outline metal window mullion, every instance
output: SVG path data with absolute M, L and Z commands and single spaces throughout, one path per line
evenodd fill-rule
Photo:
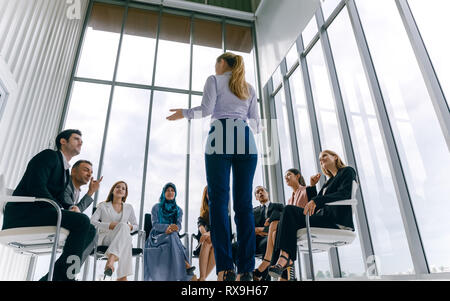
M 435 111 L 441 128 L 449 150 L 450 150 L 450 113 L 446 98 L 441 86 L 437 75 L 425 44 L 422 38 L 417 24 L 407 1 L 405 0 L 395 0 L 405 28 L 409 38 L 427 88 Z
M 26 281 L 33 281 L 33 280 L 35 273 L 37 260 L 37 256 L 35 255 L 31 255 L 29 262 L 26 279 Z
M 338 249 L 337 247 L 333 247 L 329 249 L 328 253 L 330 265 L 332 266 L 332 272 L 333 278 L 342 278 L 342 271 L 341 269 L 339 256 Z
M 297 50 L 300 61 L 300 66 L 302 73 L 302 77 L 304 82 L 305 94 L 307 106 L 308 113 L 310 120 L 311 129 L 313 141 L 313 147 L 316 157 L 314 158 L 316 165 L 317 170 L 320 171 L 321 169 L 320 164 L 317 158 L 318 158 L 321 151 L 321 146 L 319 129 L 315 107 L 313 96 L 312 87 L 306 57 L 303 53 L 304 53 L 304 46 L 301 34 L 296 41 Z M 305 253 L 303 257 L 305 264 L 306 279 L 312 279 L 315 277 L 312 273 L 310 261 L 308 254 Z M 321 184 L 323 184 L 323 180 L 321 178 Z
M 144 161 L 144 166 L 142 183 L 141 196 L 140 212 L 139 221 L 140 228 L 142 229 L 143 225 L 144 215 L 144 207 L 146 186 L 146 182 L 148 163 L 149 153 L 150 135 L 152 115 L 153 98 L 154 94 L 154 90 L 152 89 L 150 94 L 150 98 L 148 110 L 148 119 L 147 128 L 146 143 Z M 154 88 L 157 63 L 158 52 L 160 31 L 162 15 L 162 10 L 160 6 L 158 17 L 158 21 L 156 37 L 155 50 L 155 54 L 153 67 L 152 74 L 152 86 Z
M 305 94 L 307 106 L 308 113 L 310 120 L 313 142 L 314 152 L 316 156 L 315 160 L 317 171 L 321 171 L 321 167 L 318 158 L 320 154 L 322 146 L 321 146 L 319 129 L 313 94 L 310 76 L 309 75 L 308 64 L 305 56 L 301 55 L 304 51 L 304 46 L 303 41 L 300 35 L 296 42 L 298 54 L 300 59 L 300 65 L 302 73 L 302 77 L 304 82 Z
M 90 0 L 88 6 L 86 13 L 85 18 L 82 29 L 80 38 L 76 52 L 73 65 L 69 83 L 66 94 L 65 98 L 62 112 L 58 128 L 58 132 L 62 131 L 65 124 L 66 119 L 68 111 L 69 104 L 72 93 L 73 84 L 76 70 L 80 59 L 81 54 L 81 50 L 84 42 L 84 38 L 86 34 L 86 29 L 90 19 L 93 5 L 93 0 Z
M 259 105 L 259 109 L 261 120 L 269 120 L 265 116 L 265 112 L 264 99 L 262 89 L 260 72 L 259 57 L 259 53 L 257 41 L 257 37 L 255 23 L 253 22 L 252 26 L 252 30 L 254 49 L 254 54 L 256 65 L 257 87 L 260 97 Z M 263 182 L 265 187 L 270 189 L 269 180 L 269 170 L 267 165 L 262 164 L 263 168 Z M 268 148 L 266 143 L 267 139 L 267 131 L 263 131 L 260 135 L 262 135 L 262 145 L 263 149 L 260 150 L 261 153 L 259 158 L 263 158 L 262 154 L 265 153 Z
M 124 13 L 118 47 L 114 70 L 112 83 L 106 118 L 103 138 L 98 170 L 97 176 L 99 177 L 102 173 L 104 157 L 108 131 L 109 127 L 109 121 L 111 116 L 113 97 L 114 99 L 115 82 L 117 77 L 118 67 L 119 63 L 123 39 L 123 35 L 128 15 L 128 5 L 130 0 L 127 0 Z M 95 208 L 98 200 L 99 192 L 100 191 L 96 191 L 94 199 L 93 208 Z
M 285 98 L 287 110 L 289 130 L 291 150 L 291 157 L 294 167 L 301 171 L 301 166 L 299 158 L 298 144 L 297 144 L 295 124 L 290 86 L 289 80 L 286 75 L 287 75 L 287 65 L 285 57 L 280 66 L 283 81 L 283 85 L 285 94 Z M 283 167 L 286 169 L 292 167 Z
M 185 232 L 188 233 L 189 219 L 189 187 L 190 183 L 189 179 L 190 169 L 190 157 L 191 129 L 192 123 L 191 125 L 191 120 L 188 120 L 187 139 L 186 165 L 185 178 L 185 192 L 186 190 L 185 197 Z M 194 21 L 194 15 L 191 16 L 190 37 L 190 64 L 189 85 L 188 108 L 192 107 L 192 85 L 193 63 L 193 58 L 194 36 L 195 32 L 194 31 L 195 22 Z M 185 245 L 187 250 L 187 254 L 191 253 L 189 241 L 189 235 L 185 235 Z M 193 233 L 195 232 L 193 229 Z
M 411 199 L 394 135 L 386 108 L 383 95 L 372 58 L 369 50 L 368 45 L 362 25 L 354 0 L 349 0 L 347 6 L 352 26 L 356 39 L 363 67 L 367 78 L 379 125 L 382 130 L 382 137 L 392 175 L 400 211 L 405 228 L 406 235 L 415 271 L 418 274 L 428 274 L 430 272 L 423 245 L 413 208 Z
M 271 188 L 271 196 L 273 201 L 285 204 L 284 192 L 283 185 L 282 177 L 281 156 L 277 122 L 270 122 L 270 130 L 269 137 L 277 137 L 276 141 L 269 140 L 275 145 L 270 145 L 271 149 L 277 148 L 278 156 L 275 164 L 272 164 L 270 168 L 270 173 L 271 181 L 273 184 Z M 270 120 L 272 121 L 277 119 L 276 114 L 275 98 L 272 96 L 273 92 L 273 78 L 270 79 L 267 85 L 267 94 L 269 101 L 269 108 Z
M 146 186 L 146 182 L 149 152 L 150 136 L 151 123 L 154 89 L 152 89 L 150 93 L 150 99 L 148 109 L 148 120 L 147 127 L 146 142 L 144 158 L 143 171 L 142 183 L 141 194 L 141 198 L 139 214 L 139 228 L 142 230 L 144 226 L 144 209 Z M 162 15 L 162 6 L 159 9 L 157 30 L 155 48 L 155 54 L 153 67 L 152 74 L 152 82 L 151 86 L 154 87 L 155 85 L 155 78 L 157 61 L 160 31 Z M 140 260 L 136 259 L 135 279 L 139 279 L 139 274 Z
M 349 127 L 342 95 L 329 39 L 328 35 L 326 30 L 323 30 L 324 19 L 322 11 L 320 7 L 316 12 L 316 18 L 317 24 L 320 29 L 320 35 L 322 48 L 329 77 L 332 86 L 332 90 L 335 102 L 338 120 L 340 130 L 344 149 L 349 165 L 354 167 L 357 174 L 357 178 L 359 178 L 358 168 L 355 156 Z M 374 255 L 373 246 L 365 208 L 361 185 L 357 192 L 357 196 L 358 202 L 356 216 L 358 223 L 362 253 L 364 257 L 363 260 L 367 271 L 368 268 L 365 263 L 370 256 Z M 334 266 L 334 264 L 339 263 L 339 259 L 333 259 L 331 262 L 333 270 L 333 274 L 339 274 L 340 267 Z M 330 257 L 338 256 L 338 252 L 330 252 Z

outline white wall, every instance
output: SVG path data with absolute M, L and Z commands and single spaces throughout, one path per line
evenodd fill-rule
M 82 28 L 88 0 L 0 0 L 0 80 L 6 87 L 9 93 L 6 107 L 0 123 L 0 173 L 5 175 L 6 185 L 11 188 L 15 187 L 20 179 L 30 158 L 43 149 L 47 148 L 57 133 L 75 55 Z M 0 245 L 0 280 L 20 280 L 26 277 L 27 257 L 14 254 L 7 248 Z M 76 15 L 78 7 L 80 14 L 78 19 Z M 75 19 L 68 18 L 75 15 Z
M 319 0 L 266 0 L 261 3 L 261 7 L 257 10 L 256 27 L 261 77 L 261 84 L 264 86 L 270 78 L 273 73 L 310 20 L 319 6 Z

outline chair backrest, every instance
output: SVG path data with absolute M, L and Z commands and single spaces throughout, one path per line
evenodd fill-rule
M 353 181 L 352 184 L 352 190 L 351 199 L 356 199 L 356 193 L 359 185 L 358 184 L 356 181 Z
M 144 222 L 145 240 L 147 240 L 151 230 L 152 229 L 152 225 L 151 214 L 146 214 L 145 213 Z

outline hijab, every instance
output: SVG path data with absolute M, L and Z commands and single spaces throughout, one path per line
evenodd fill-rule
M 160 198 L 159 209 L 159 223 L 164 224 L 177 224 L 177 220 L 180 213 L 180 208 L 177 206 L 176 201 L 176 197 L 177 193 L 176 186 L 172 183 L 167 183 L 163 188 Z M 175 192 L 175 196 L 173 200 L 167 200 L 165 196 L 165 192 L 169 187 L 173 188 Z

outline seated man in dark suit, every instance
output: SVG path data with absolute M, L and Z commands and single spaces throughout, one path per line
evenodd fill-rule
M 80 213 L 85 211 L 93 202 L 92 196 L 98 189 L 103 177 L 102 177 L 97 181 L 92 178 L 92 163 L 86 160 L 78 160 L 73 166 L 71 172 L 71 180 L 66 187 L 64 192 L 64 196 L 62 205 L 64 209 Z M 89 182 L 89 187 L 87 192 L 79 202 L 79 200 L 81 189 L 80 191 L 81 186 L 88 184 Z
M 58 203 L 63 209 L 64 191 L 70 180 L 69 167 L 69 162 L 72 158 L 80 153 L 82 144 L 81 132 L 77 130 L 66 130 L 57 135 L 56 142 L 57 150 L 46 149 L 33 157 L 28 164 L 24 175 L 14 191 L 13 196 L 25 196 L 50 199 Z M 79 273 L 79 268 L 89 252 L 84 252 L 93 240 L 96 232 L 89 219 L 86 215 L 62 209 L 61 227 L 70 231 L 64 246 L 62 254 L 55 263 L 54 275 L 53 279 L 63 281 L 74 280 L 76 276 L 73 272 L 73 262 L 67 260 L 70 255 L 80 259 L 79 266 L 75 266 L 75 273 Z M 22 227 L 45 226 L 56 226 L 57 215 L 55 210 L 50 204 L 43 202 L 35 202 L 33 203 L 9 203 L 5 206 L 3 229 Z M 40 280 L 47 280 L 46 275 Z
M 283 210 L 283 204 L 273 203 L 269 200 L 269 195 L 267 189 L 262 186 L 257 186 L 255 189 L 255 198 L 259 201 L 261 205 L 256 207 L 253 209 L 255 224 L 256 246 L 255 255 L 262 257 L 263 261 L 257 269 L 253 271 L 254 280 L 261 280 L 267 276 L 267 267 L 269 266 L 273 250 L 275 233 Z M 237 248 L 237 243 L 234 243 L 232 247 L 233 251 L 233 256 Z

